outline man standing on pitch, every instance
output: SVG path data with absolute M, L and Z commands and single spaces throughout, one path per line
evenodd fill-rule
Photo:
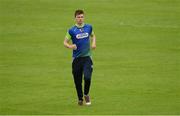
M 84 93 L 84 98 L 86 106 L 87 105 L 91 105 L 91 103 L 89 93 L 91 81 L 91 79 L 93 68 L 93 63 L 91 57 L 91 48 L 94 49 L 96 48 L 96 38 L 91 25 L 87 24 L 84 24 L 84 11 L 82 10 L 76 10 L 74 16 L 75 14 L 75 18 L 76 24 L 71 28 L 70 28 L 66 34 L 64 41 L 64 46 L 68 48 L 73 50 L 73 54 L 72 71 L 74 79 L 74 81 L 78 97 L 78 103 L 79 105 L 83 105 L 83 95 Z M 82 85 L 82 81 L 84 75 L 84 92 L 83 94 Z M 72 43 L 71 45 L 70 41 L 71 39 Z M 90 41 L 91 39 L 91 43 Z

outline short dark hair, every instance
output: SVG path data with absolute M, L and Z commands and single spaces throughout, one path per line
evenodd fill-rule
M 75 11 L 74 15 L 76 18 L 77 15 L 84 14 L 84 11 L 79 9 Z

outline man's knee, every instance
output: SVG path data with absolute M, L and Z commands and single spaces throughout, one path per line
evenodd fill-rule
M 91 75 L 93 75 L 89 72 L 90 73 L 85 73 L 84 76 L 84 80 L 86 81 L 90 81 L 91 79 Z

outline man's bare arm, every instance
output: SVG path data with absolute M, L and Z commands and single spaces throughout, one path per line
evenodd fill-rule
M 92 46 L 91 44 L 92 49 L 95 49 L 96 47 L 96 37 L 94 33 L 92 36 L 91 34 Z
M 77 48 L 76 44 L 70 44 L 68 39 L 66 38 L 65 37 L 63 44 L 64 42 L 64 46 L 67 48 L 71 49 L 76 50 Z

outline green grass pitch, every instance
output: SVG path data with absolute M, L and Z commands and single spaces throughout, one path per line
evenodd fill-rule
M 176 114 L 180 114 L 180 0 L 0 0 L 0 114 L 93 114 Z M 92 104 L 89 108 L 85 106 L 81 107 L 77 106 L 77 99 L 71 72 L 71 51 L 63 47 L 63 42 L 67 29 L 74 25 L 74 11 L 77 9 L 85 9 L 85 22 L 93 25 L 95 33 L 97 37 L 97 49 L 93 51 L 94 69 L 92 80 L 91 92 Z

